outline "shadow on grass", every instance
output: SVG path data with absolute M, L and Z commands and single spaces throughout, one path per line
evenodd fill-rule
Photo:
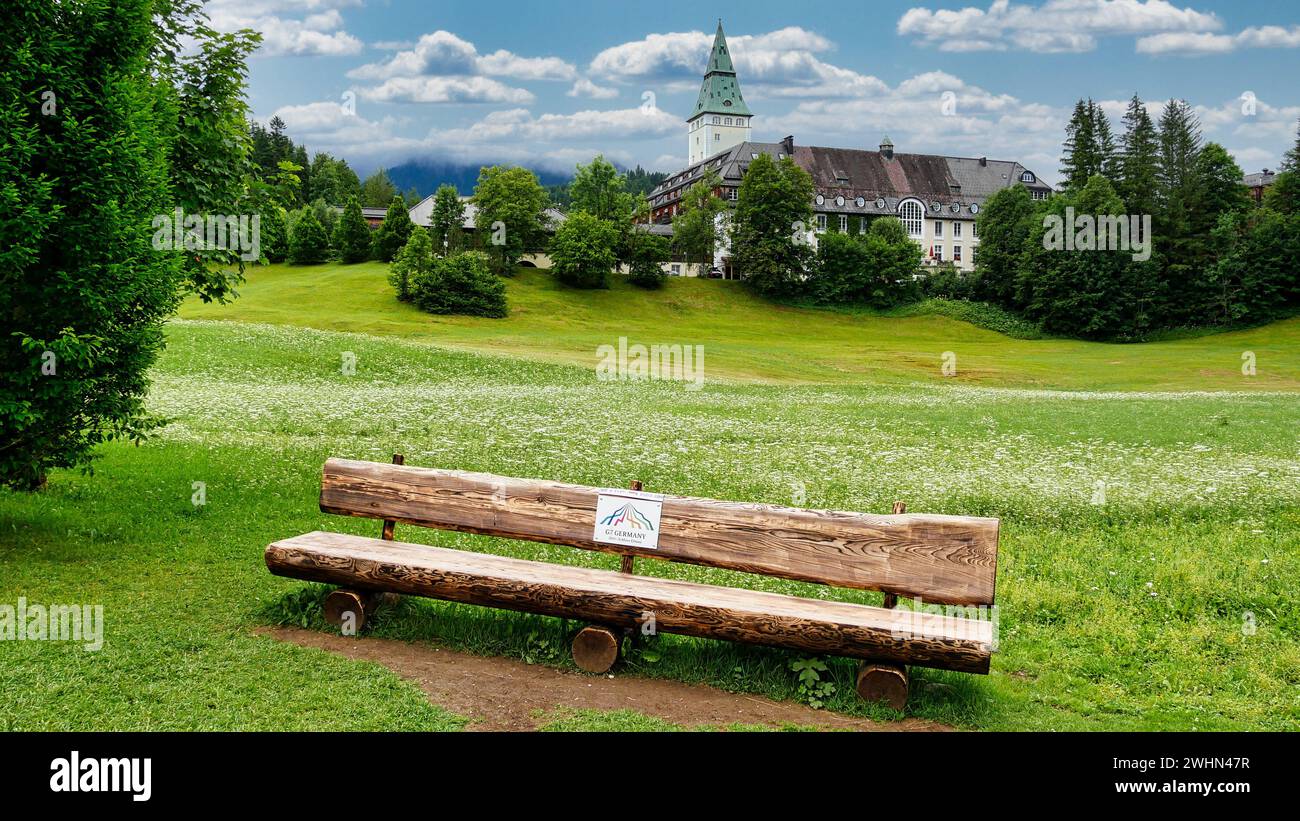
M 586 622 L 406 596 L 393 604 L 381 606 L 369 621 L 364 634 L 403 642 L 434 644 L 483 656 L 499 656 L 576 672 L 569 644 Z M 665 634 L 625 641 L 616 673 L 708 685 L 730 692 L 757 695 L 778 701 L 807 703 L 800 694 L 798 677 L 790 665 L 805 656 L 781 649 Z M 886 722 L 912 716 L 955 726 L 978 727 L 994 719 L 999 706 L 981 676 L 917 667 L 911 667 L 911 696 L 905 713 L 860 699 L 855 690 L 857 660 L 827 656 L 821 680 L 833 683 L 834 692 L 824 700 L 824 710 Z M 337 632 L 324 618 L 322 604 L 333 586 L 311 582 L 264 602 L 249 615 L 255 623 L 276 626 L 294 626 L 324 632 Z

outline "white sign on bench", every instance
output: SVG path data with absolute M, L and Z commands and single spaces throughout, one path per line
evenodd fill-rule
M 654 549 L 658 547 L 663 495 L 629 490 L 602 489 L 598 493 L 595 517 L 593 541 L 602 543 Z

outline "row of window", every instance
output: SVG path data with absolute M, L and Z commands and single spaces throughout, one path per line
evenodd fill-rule
M 958 239 L 962 237 L 963 229 L 963 223 L 955 220 L 952 224 L 952 235 L 954 239 Z M 934 238 L 942 238 L 944 235 L 944 221 L 934 221 Z M 974 223 L 972 223 L 972 234 L 975 235 L 977 230 Z
M 945 261 L 945 249 L 943 244 L 936 244 L 932 246 L 931 255 L 935 262 L 941 263 Z M 963 247 L 960 243 L 952 245 L 952 262 L 959 263 L 963 261 Z M 975 248 L 971 250 L 972 262 L 974 261 Z
M 852 201 L 857 208 L 866 208 L 868 202 L 863 196 L 858 196 Z M 936 201 L 931 203 L 929 207 L 931 212 L 938 213 L 944 211 L 944 205 Z M 959 203 L 950 203 L 947 207 L 952 214 L 960 214 L 963 206 Z M 883 198 L 879 198 L 874 201 L 874 207 L 878 210 L 885 210 L 888 202 Z M 833 202 L 838 207 L 844 207 L 847 201 L 843 195 L 834 196 Z M 824 205 L 828 199 L 822 194 L 817 194 L 814 199 L 815 205 L 820 206 Z M 978 203 L 973 203 L 968 206 L 970 214 L 978 214 L 980 208 Z M 925 207 L 921 206 L 923 212 Z
M 678 202 L 661 209 L 656 210 L 653 214 L 657 217 L 663 215 L 674 216 L 683 210 L 682 205 Z M 734 202 L 738 197 L 738 190 L 735 188 L 724 188 L 721 192 L 721 197 Z
M 920 239 L 923 235 L 923 217 L 907 206 L 917 204 L 909 201 L 899 213 L 909 236 Z M 959 239 L 963 238 L 964 222 L 952 221 L 952 239 Z M 820 212 L 816 217 L 817 231 L 822 232 L 828 229 L 828 215 Z M 934 221 L 934 238 L 943 238 L 945 229 L 943 221 Z M 848 215 L 842 214 L 838 216 L 839 231 L 843 233 L 848 231 Z M 971 222 L 971 236 L 978 239 L 977 225 Z M 860 222 L 860 232 L 865 233 L 868 222 L 864 219 Z M 736 199 L 736 190 L 731 188 L 730 199 Z
M 747 122 L 747 118 L 743 117 L 723 117 L 714 115 L 711 121 L 711 125 L 719 125 L 744 127 Z M 688 130 L 697 130 L 705 125 L 704 117 L 692 121 L 688 126 Z

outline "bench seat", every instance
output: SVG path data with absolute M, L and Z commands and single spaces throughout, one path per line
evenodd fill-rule
M 653 613 L 657 631 L 788 648 L 803 651 L 987 674 L 992 650 L 993 625 L 987 621 L 829 601 L 535 561 L 344 534 L 318 531 L 271 543 L 264 554 L 269 570 L 277 575 L 374 591 L 387 591 L 625 627 L 639 627 L 646 612 Z

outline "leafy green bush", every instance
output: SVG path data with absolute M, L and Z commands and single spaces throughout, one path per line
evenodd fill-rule
M 977 278 L 973 275 L 965 273 L 951 263 L 943 263 L 926 271 L 920 283 L 922 293 L 929 298 L 973 301 L 976 297 L 976 286 Z
M 1018 315 L 993 304 L 965 300 L 931 297 L 889 311 L 889 316 L 942 316 L 962 321 L 1018 339 L 1040 339 L 1046 337 L 1040 327 Z
M 504 283 L 491 269 L 487 256 L 480 252 L 470 251 L 435 260 L 429 270 L 417 273 L 411 281 L 412 300 L 423 310 L 437 314 L 460 314 L 499 318 L 507 316 L 507 306 Z
M 559 228 L 550 244 L 553 272 L 561 282 L 580 288 L 608 288 L 607 276 L 617 262 L 616 251 L 620 239 L 618 230 L 615 225 L 585 212 L 578 211 L 571 214 Z
M 818 301 L 830 304 L 866 304 L 878 307 L 888 307 L 915 299 L 919 292 L 915 277 L 920 267 L 921 253 L 918 245 L 909 238 L 896 218 L 886 218 L 873 221 L 866 236 L 831 232 L 819 236 L 817 256 L 809 284 L 813 295 Z
M 627 240 L 628 252 L 629 280 L 632 284 L 649 289 L 661 288 L 667 276 L 662 266 L 670 260 L 670 243 L 667 238 L 639 230 L 635 228 L 629 232 Z
M 435 262 L 431 237 L 429 231 L 416 226 L 407 243 L 398 254 L 391 266 L 388 280 L 396 290 L 399 301 L 410 301 L 412 297 L 412 283 L 433 271 Z

